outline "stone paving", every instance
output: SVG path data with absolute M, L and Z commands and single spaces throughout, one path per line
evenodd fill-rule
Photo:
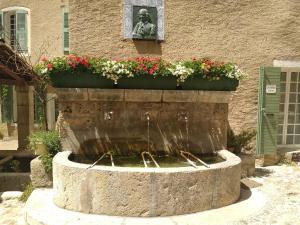
M 291 166 L 284 165 L 280 166 L 272 166 L 264 168 L 256 168 L 256 177 L 252 179 L 264 185 L 257 188 L 262 191 L 262 192 L 266 198 L 266 203 L 264 208 L 257 214 L 250 217 L 237 222 L 233 223 L 229 225 L 300 225 L 300 166 Z
M 255 188 L 265 196 L 267 202 L 264 207 L 255 214 L 252 215 L 239 221 L 228 223 L 225 225 L 296 225 L 300 225 L 300 166 L 293 166 L 284 165 L 280 166 L 273 166 L 265 168 L 257 168 L 256 172 L 256 177 L 250 179 L 264 185 Z M 20 202 L 15 198 L 4 198 L 0 204 L 0 225 L 24 225 L 23 215 L 24 203 Z

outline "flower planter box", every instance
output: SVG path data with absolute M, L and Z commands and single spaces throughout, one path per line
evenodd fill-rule
M 177 86 L 177 82 L 176 77 L 156 77 L 149 75 L 142 75 L 137 77 L 131 78 L 121 78 L 118 82 L 118 88 L 125 89 L 143 89 L 162 90 L 175 90 Z
M 114 82 L 105 78 L 98 74 L 94 74 L 86 72 L 75 72 L 73 73 L 67 72 L 63 73 L 53 73 L 50 75 L 52 86 L 58 88 L 105 88 L 109 89 L 114 87 Z
M 185 90 L 199 90 L 218 91 L 235 91 L 239 84 L 239 81 L 234 79 L 225 78 L 221 78 L 220 80 L 209 81 L 199 77 L 194 77 L 189 79 L 188 79 L 183 83 L 181 85 L 182 89 Z
M 199 77 L 196 77 L 188 79 L 178 87 L 176 77 L 156 77 L 148 75 L 142 75 L 137 77 L 131 78 L 122 78 L 118 80 L 118 84 L 115 86 L 113 81 L 105 78 L 98 74 L 94 74 L 86 72 L 77 72 L 72 73 L 67 72 L 59 73 L 52 73 L 50 76 L 53 87 L 60 88 L 95 88 L 110 89 L 114 88 L 125 89 L 139 89 L 162 90 L 174 90 L 178 89 L 189 90 L 199 90 L 222 91 L 235 91 L 240 81 L 234 79 L 222 78 L 220 80 L 210 81 L 204 79 Z

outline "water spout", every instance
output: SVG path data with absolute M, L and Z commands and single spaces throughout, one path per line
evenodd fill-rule
M 112 120 L 113 115 L 113 111 L 109 111 L 111 112 L 105 112 L 104 115 L 104 119 L 105 121 L 109 121 Z

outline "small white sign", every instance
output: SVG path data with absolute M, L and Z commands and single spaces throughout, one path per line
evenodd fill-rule
M 269 94 L 275 94 L 277 92 L 277 88 L 276 85 L 266 85 L 266 93 Z

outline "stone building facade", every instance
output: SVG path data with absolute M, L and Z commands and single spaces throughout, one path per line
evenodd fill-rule
M 115 58 L 142 56 L 160 57 L 170 60 L 189 59 L 193 57 L 208 57 L 216 60 L 233 62 L 238 65 L 248 74 L 248 78 L 242 81 L 237 91 L 233 94 L 229 109 L 229 122 L 231 127 L 238 132 L 245 129 L 255 129 L 257 124 L 258 88 L 259 66 L 281 66 L 284 71 L 284 67 L 299 67 L 300 53 L 300 16 L 299 12 L 300 2 L 293 0 L 245 0 L 241 1 L 233 0 L 214 1 L 194 0 L 183 1 L 179 0 L 158 0 L 159 2 L 163 1 L 164 9 L 164 41 L 135 41 L 124 38 L 124 0 L 80 0 L 69 0 L 70 34 L 70 51 L 78 55 L 99 56 Z M 49 4 L 42 0 L 28 1 L 13 0 L 0 2 L 0 9 L 7 7 L 20 5 L 28 8 L 32 11 L 31 20 L 31 39 L 32 53 L 40 47 L 46 38 L 51 44 L 49 51 L 50 55 L 62 55 L 61 42 L 61 8 L 68 4 L 67 0 L 53 1 Z
M 132 57 L 142 55 L 160 57 L 171 60 L 188 59 L 192 57 L 209 57 L 216 60 L 235 62 L 248 74 L 248 78 L 241 82 L 238 91 L 234 93 L 230 106 L 229 116 L 231 126 L 238 131 L 247 128 L 256 128 L 257 123 L 258 83 L 259 66 L 272 66 L 275 59 L 286 60 L 295 60 L 300 59 L 300 30 L 299 15 L 300 2 L 288 0 L 268 0 L 264 1 L 258 0 L 245 0 L 241 1 L 231 0 L 218 1 L 191 0 L 187 1 L 175 0 L 164 0 L 165 26 L 165 40 L 161 42 L 137 41 L 123 39 L 123 1 L 98 0 L 88 0 L 82 1 L 70 0 L 70 47 L 72 51 L 81 55 L 101 56 L 113 58 Z
M 3 38 L 8 45 L 15 45 L 15 49 L 21 52 L 29 61 L 33 66 L 37 63 L 42 55 L 46 55 L 49 57 L 62 56 L 64 53 L 64 48 L 63 39 L 64 35 L 63 31 L 64 19 L 63 13 L 68 9 L 68 0 L 52 0 L 51 2 L 43 0 L 8 0 L 0 1 L 0 38 Z M 15 87 L 10 87 L 6 104 L 4 104 L 2 108 L 6 108 L 0 114 L 0 122 L 17 122 L 17 96 Z M 5 123 L 0 125 L 0 132 L 5 136 L 16 136 L 16 132 L 15 125 Z M 54 102 L 52 101 L 48 103 L 53 109 Z M 53 115 L 51 116 L 52 127 L 54 127 L 53 122 Z M 22 45 L 25 45 L 26 51 L 21 50 L 25 47 Z M 12 40 L 16 38 L 16 42 Z M 17 29 L 19 25 L 20 30 Z
M 3 13 L 11 11 L 22 10 L 28 11 L 27 25 L 29 53 L 25 55 L 27 55 L 30 59 L 33 65 L 38 61 L 41 55 L 46 54 L 50 57 L 58 56 L 63 55 L 62 33 L 63 27 L 63 8 L 68 6 L 68 0 L 52 0 L 51 2 L 43 0 L 11 0 L 7 1 L 0 1 L 0 9 Z M 6 18 L 7 23 L 6 28 L 10 25 L 8 20 L 11 18 Z M 11 32 L 6 30 L 7 33 Z

